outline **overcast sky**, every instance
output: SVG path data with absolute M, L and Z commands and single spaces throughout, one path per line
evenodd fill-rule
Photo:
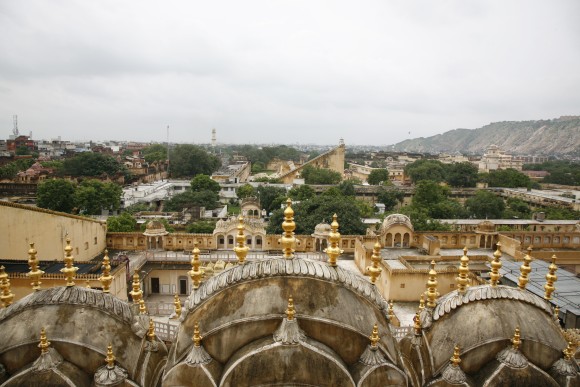
M 213 127 L 220 143 L 306 143 L 335 144 L 342 136 L 347 144 L 391 144 L 410 138 L 428 136 L 457 128 L 476 128 L 495 121 L 546 119 L 580 113 L 580 0 L 470 1 L 396 1 L 236 0 L 230 1 L 0 0 L 0 139 L 12 133 L 12 115 L 18 114 L 20 133 L 33 132 L 33 138 L 94 139 L 165 141 L 167 124 L 172 142 L 209 143 Z

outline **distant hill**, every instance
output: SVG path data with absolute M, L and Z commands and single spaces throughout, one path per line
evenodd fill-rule
M 396 151 L 429 153 L 454 152 L 460 152 L 466 154 L 483 154 L 489 145 L 496 144 L 503 150 L 512 154 L 533 155 L 569 155 L 580 156 L 580 116 L 564 116 L 557 119 L 533 121 L 509 121 L 493 123 L 477 129 L 457 129 L 426 138 L 422 137 L 403 141 L 394 145 Z

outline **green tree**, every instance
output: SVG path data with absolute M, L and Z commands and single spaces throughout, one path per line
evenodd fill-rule
M 280 208 L 280 204 L 284 201 L 287 196 L 286 190 L 283 188 L 263 185 L 258 188 L 258 199 L 259 197 L 261 207 L 266 210 L 268 214 L 269 214 L 275 210 Z
M 144 203 L 136 203 L 134 204 L 124 208 L 124 211 L 130 214 L 134 214 L 138 212 L 143 212 L 150 211 L 150 206 Z
M 213 192 L 217 194 L 221 190 L 219 183 L 211 179 L 211 177 L 207 175 L 203 174 L 198 174 L 191 180 L 190 187 L 193 192 L 197 192 L 207 190 Z
M 244 184 L 237 189 L 236 192 L 238 199 L 243 199 L 247 197 L 251 197 L 256 196 L 256 191 L 252 185 L 248 184 Z
M 120 174 L 128 175 L 128 172 L 125 166 L 114 158 L 110 156 L 100 153 L 84 152 L 64 161 L 62 168 L 62 174 L 78 177 L 90 177 L 113 176 Z
M 495 170 L 491 171 L 487 174 L 480 175 L 480 178 L 485 182 L 487 182 L 489 187 L 504 187 L 508 188 L 527 187 L 531 187 L 532 183 L 528 176 L 514 169 L 508 168 L 510 169 Z
M 376 169 L 372 170 L 367 179 L 367 182 L 371 185 L 376 185 L 383 184 L 389 182 L 390 182 L 389 177 L 389 173 L 387 169 L 385 168 L 381 168 L 383 169 Z
M 489 191 L 483 190 L 478 190 L 474 196 L 466 200 L 466 208 L 470 216 L 481 219 L 501 219 L 505 206 L 505 204 L 502 198 Z
M 218 207 L 219 203 L 219 199 L 218 194 L 210 190 L 202 190 L 194 192 L 190 190 L 185 191 L 185 192 L 175 195 L 164 203 L 164 209 L 167 211 L 181 211 L 188 208 L 197 207 L 203 207 L 206 209 L 213 209 Z
M 122 188 L 117 184 L 109 182 L 104 182 L 94 179 L 87 179 L 77 186 L 74 195 L 74 203 L 80 214 L 96 215 L 100 214 L 103 209 L 115 210 L 120 207 L 120 201 L 122 193 Z
M 413 205 L 424 208 L 429 209 L 438 203 L 446 201 L 450 192 L 449 188 L 444 186 L 439 185 L 437 182 L 430 180 L 421 180 L 416 184 L 414 193 L 412 201 Z
M 167 159 L 167 149 L 164 145 L 160 144 L 152 144 L 141 151 L 143 156 L 148 163 L 164 161 Z
M 32 153 L 28 147 L 23 145 L 16 147 L 15 154 L 18 155 L 31 155 Z
M 337 187 L 342 193 L 343 195 L 355 197 L 356 196 L 356 192 L 353 181 L 342 181 Z
M 505 219 L 529 219 L 531 215 L 531 211 L 528 204 L 522 200 L 517 198 L 508 198 L 506 202 L 506 206 L 502 216 Z
M 74 197 L 75 187 L 73 183 L 67 180 L 61 179 L 50 179 L 52 180 L 47 180 L 38 184 L 37 195 L 37 203 L 38 207 L 62 212 L 70 213 L 74 206 Z
M 385 205 L 385 210 L 390 211 L 394 209 L 398 204 L 403 202 L 404 198 L 404 192 L 398 189 L 394 188 L 386 189 L 383 187 L 379 187 L 377 194 L 377 202 L 381 203 Z
M 117 216 L 112 216 L 107 219 L 107 232 L 131 232 L 135 231 L 137 227 L 137 223 L 133 216 L 129 212 L 125 212 Z
M 319 168 L 315 168 L 311 166 L 307 166 L 302 169 L 301 175 L 305 180 L 305 184 L 312 184 L 329 185 L 338 184 L 342 179 L 341 173 L 327 169 Z
M 8 179 L 12 180 L 17 176 L 18 172 L 27 170 L 31 166 L 34 164 L 34 160 L 29 158 L 23 159 L 16 160 L 5 165 L 0 168 L 0 179 Z
M 300 185 L 294 187 L 288 191 L 288 195 L 292 200 L 296 201 L 300 201 L 307 200 L 315 196 L 316 194 L 314 190 L 311 186 L 304 184 L 305 185 Z
M 198 221 L 188 225 L 186 229 L 188 233 L 209 234 L 213 233 L 216 223 L 211 221 Z
M 415 183 L 416 183 L 422 180 L 429 180 L 437 182 L 441 182 L 445 180 L 446 171 L 445 170 L 445 165 L 439 161 L 435 160 L 421 159 L 407 165 L 404 170 L 406 175 Z
M 441 222 L 430 217 L 427 209 L 412 205 L 401 208 L 399 212 L 406 215 L 410 218 L 413 225 L 415 231 L 448 231 L 452 228 L 447 224 Z
M 454 163 L 447 166 L 446 177 L 446 181 L 450 186 L 455 187 L 475 187 L 477 182 L 478 176 L 478 168 L 473 164 L 469 162 L 463 162 L 461 163 Z
M 217 157 L 208 153 L 202 148 L 198 146 L 187 144 L 177 145 L 170 153 L 170 173 L 172 177 L 180 178 L 181 177 L 192 177 L 201 174 L 210 175 L 220 167 L 221 163 Z

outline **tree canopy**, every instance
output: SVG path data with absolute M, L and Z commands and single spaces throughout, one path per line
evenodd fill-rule
M 422 180 L 430 180 L 436 182 L 440 182 L 445 181 L 445 165 L 437 160 L 421 159 L 416 161 L 405 166 L 404 173 L 411 179 L 414 184 Z
M 208 190 L 217 194 L 221 190 L 219 183 L 213 180 L 210 176 L 203 174 L 199 174 L 192 179 L 190 183 L 191 190 L 194 192 L 205 191 L 203 190 Z
M 117 184 L 109 182 L 104 182 L 93 179 L 88 179 L 81 182 L 76 188 L 74 194 L 74 203 L 79 213 L 93 215 L 99 215 L 103 209 L 115 210 L 120 207 L 120 200 L 122 193 L 122 188 Z
M 311 166 L 307 166 L 302 169 L 301 174 L 302 178 L 304 178 L 306 184 L 318 184 L 323 185 L 338 184 L 342 179 L 341 173 L 327 169 L 319 168 L 315 168 Z
M 404 197 L 404 192 L 398 189 L 394 188 L 387 189 L 382 187 L 380 187 L 377 194 L 377 201 L 385 205 L 385 210 L 390 211 L 394 209 L 397 205 L 403 201 Z
M 124 165 L 111 156 L 100 153 L 84 152 L 77 155 L 71 158 L 64 160 L 62 168 L 62 174 L 77 177 L 99 177 L 104 175 L 109 176 L 114 176 L 121 173 L 128 176 L 128 171 Z
M 24 171 L 30 167 L 34 163 L 34 159 L 28 158 L 26 159 L 21 159 L 13 161 L 5 165 L 0 167 L 0 179 L 8 179 L 12 180 L 16 177 L 18 172 Z
M 532 183 L 528 176 L 514 169 L 509 168 L 509 169 L 494 170 L 487 173 L 481 174 L 480 177 L 483 181 L 487 182 L 489 187 L 504 187 L 508 188 L 527 187 L 531 187 Z
M 450 164 L 445 167 L 445 180 L 450 186 L 455 187 L 461 187 L 466 188 L 471 187 L 475 187 L 478 180 L 478 168 L 473 164 L 469 162 L 463 162 L 461 163 L 454 163 Z
M 136 220 L 134 218 L 130 213 L 125 212 L 118 216 L 112 216 L 107 219 L 107 232 L 132 232 L 136 230 L 137 224 Z
M 217 157 L 207 152 L 202 148 L 198 146 L 187 144 L 180 144 L 170 151 L 170 173 L 172 177 L 180 178 L 183 177 L 192 177 L 201 174 L 210 175 L 220 167 L 221 163 Z
M 492 192 L 484 190 L 478 190 L 474 196 L 466 200 L 466 207 L 471 217 L 482 219 L 498 219 L 502 217 L 505 206 L 503 199 Z
M 256 196 L 256 192 L 257 193 L 255 189 L 252 185 L 248 184 L 243 184 L 245 185 L 240 186 L 236 191 L 237 196 L 240 200 L 245 198 L 248 197 Z
M 284 188 L 263 185 L 258 187 L 257 191 L 260 202 L 261 207 L 266 210 L 268 214 L 272 213 L 274 210 L 279 209 L 281 204 L 287 198 L 286 191 Z
M 544 178 L 542 182 L 565 185 L 580 185 L 580 163 L 574 161 L 560 160 L 553 160 L 538 164 L 525 164 L 523 167 L 524 170 L 537 170 L 535 171 L 543 170 L 547 171 L 551 174 Z
M 149 163 L 164 161 L 167 159 L 167 149 L 165 145 L 159 144 L 152 144 L 141 151 L 142 154 L 146 161 Z
M 300 185 L 294 187 L 288 191 L 288 195 L 292 200 L 299 201 L 307 200 L 315 196 L 316 194 L 313 188 L 308 185 L 304 184 L 305 185 Z
M 49 179 L 51 180 L 46 180 L 38 184 L 37 193 L 37 207 L 63 212 L 70 213 L 74 207 L 74 199 L 75 185 L 70 181 L 62 179 Z
M 372 170 L 367 179 L 367 182 L 371 185 L 376 185 L 383 184 L 389 182 L 389 173 L 387 169 L 386 168 L 382 168 L 380 169 L 376 169 Z

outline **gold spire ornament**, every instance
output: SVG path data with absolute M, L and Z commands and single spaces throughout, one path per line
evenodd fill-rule
M 378 329 L 378 325 L 376 322 L 373 327 L 372 333 L 369 337 L 369 338 L 371 342 L 371 346 L 372 348 L 376 348 L 378 347 L 378 343 L 380 340 Z
M 450 359 L 451 364 L 455 367 L 458 367 L 461 361 L 460 356 L 460 348 L 457 344 L 454 346 L 454 350 L 453 355 Z
M 192 269 L 188 273 L 192 281 L 193 289 L 198 289 L 200 285 L 204 270 L 200 269 L 201 264 L 199 256 L 200 256 L 200 251 L 198 247 L 197 241 L 195 241 L 194 246 L 191 257 L 192 257 L 191 261 L 191 265 Z
M 428 273 L 429 277 L 427 284 L 427 289 L 426 293 L 427 297 L 427 308 L 435 308 L 436 304 L 436 299 L 439 294 L 437 291 L 437 287 L 438 283 L 437 278 L 437 273 L 435 270 L 435 262 L 436 261 L 432 260 L 430 265 L 430 269 Z
M 295 311 L 293 300 L 292 296 L 290 296 L 288 300 L 288 304 L 286 312 L 287 320 L 291 321 L 292 320 L 294 319 Z
M 175 311 L 176 317 L 174 318 L 178 318 L 181 316 L 182 310 L 181 302 L 178 294 L 176 293 L 174 296 L 174 301 Z
M 143 299 L 140 299 L 139 302 L 139 313 L 143 315 L 146 314 L 147 314 L 147 310 L 145 302 Z
M 381 260 L 381 246 L 378 240 L 377 240 L 373 248 L 373 252 L 371 258 L 372 265 L 367 267 L 367 271 L 370 278 L 370 282 L 375 285 L 376 280 L 380 275 L 382 271 L 382 267 L 379 267 L 379 263 Z
M 551 263 L 548 268 L 548 272 L 545 277 L 547 282 L 544 286 L 545 294 L 544 298 L 547 300 L 552 300 L 552 294 L 555 290 L 554 284 L 557 280 L 556 272 L 557 270 L 556 259 L 557 259 L 556 255 L 552 255 Z
M 328 257 L 328 261 L 329 265 L 334 267 L 337 266 L 337 258 L 344 252 L 339 247 L 341 236 L 339 232 L 338 233 L 339 224 L 337 220 L 337 215 L 336 212 L 333 216 L 333 220 L 331 224 L 331 230 L 328 236 L 329 241 L 331 245 L 324 250 Z
M 202 338 L 201 334 L 200 336 L 199 323 L 196 321 L 195 320 L 194 327 L 194 334 L 192 338 L 195 347 L 200 347 Z
M 555 306 L 554 310 L 554 314 L 553 316 L 555 321 L 559 321 L 559 314 L 560 308 L 557 306 Z
M 41 283 L 40 281 L 41 277 L 44 273 L 44 271 L 38 269 L 38 261 L 36 257 L 37 251 L 34 246 L 34 243 L 30 243 L 30 248 L 28 252 L 29 256 L 28 262 L 30 270 L 26 275 L 32 280 L 31 284 L 33 291 L 37 291 L 41 289 Z
M 393 306 L 393 302 L 391 299 L 388 304 L 388 318 L 390 323 L 392 323 L 395 316 Z
M 458 291 L 460 293 L 465 293 L 466 290 L 469 284 L 469 269 L 468 265 L 469 263 L 469 259 L 467 255 L 468 250 L 465 246 L 463 250 L 464 254 L 460 259 L 460 265 L 458 269 L 458 275 L 456 279 Z
M 528 277 L 531 271 L 531 267 L 530 264 L 532 260 L 531 255 L 532 250 L 532 246 L 527 247 L 527 253 L 523 259 L 523 263 L 520 267 L 520 275 L 518 279 L 518 288 L 521 290 L 525 290 L 526 286 L 529 281 Z
M 567 342 L 567 346 L 563 351 L 564 357 L 566 360 L 570 360 L 574 357 L 575 351 L 575 347 L 571 341 L 569 341 Z
M 111 369 L 115 367 L 115 362 L 116 358 L 113 353 L 112 346 L 112 344 L 110 343 L 107 348 L 107 355 L 105 359 L 108 368 Z
M 108 250 L 104 250 L 104 256 L 103 261 L 101 266 L 103 270 L 103 271 L 99 279 L 102 285 L 102 289 L 103 293 L 109 293 L 110 291 L 110 286 L 112 282 L 113 278 L 110 274 L 111 267 L 110 264 L 110 260 L 108 254 Z
M 149 326 L 147 334 L 147 337 L 148 341 L 152 342 L 155 341 L 156 336 L 155 333 L 155 324 L 153 319 L 151 317 L 149 320 Z
M 286 202 L 286 208 L 284 211 L 284 220 L 282 224 L 282 228 L 284 232 L 280 240 L 281 244 L 283 248 L 283 257 L 286 259 L 294 259 L 294 248 L 296 240 L 294 235 L 294 231 L 296 226 L 294 220 L 294 212 L 291 206 L 292 202 L 289 197 Z
M 422 332 L 422 327 L 420 317 L 420 312 L 418 311 L 413 318 L 413 324 L 414 334 L 417 336 L 421 336 Z
M 40 337 L 40 341 L 38 345 L 38 346 L 41 350 L 42 355 L 43 354 L 47 353 L 51 343 L 48 340 L 46 334 L 45 328 L 43 327 L 41 328 Z
M 132 299 L 135 304 L 138 304 L 140 299 L 141 299 L 143 293 L 140 287 L 140 279 L 138 271 L 138 269 L 135 269 L 133 277 L 132 288 L 132 290 L 129 294 L 131 295 Z
M 511 340 L 513 349 L 518 350 L 521 343 L 520 329 L 519 326 L 516 326 L 513 338 Z
M 502 266 L 500 259 L 502 255 L 501 248 L 501 243 L 498 241 L 496 250 L 493 254 L 493 259 L 491 262 L 490 281 L 490 285 L 495 288 L 498 284 L 500 276 L 499 271 Z
M 249 247 L 245 243 L 246 237 L 244 233 L 245 228 L 244 223 L 244 218 L 240 215 L 238 219 L 238 224 L 237 228 L 238 232 L 236 239 L 237 245 L 233 249 L 236 255 L 238 260 L 238 264 L 243 265 L 249 250 Z
M 6 272 L 4 266 L 0 266 L 0 300 L 5 308 L 12 304 L 14 298 L 14 294 L 11 291 L 10 285 L 10 281 Z
M 425 297 L 423 292 L 420 297 L 419 305 L 419 309 L 421 312 L 421 310 L 425 309 Z
M 73 249 L 70 244 L 70 238 L 67 238 L 66 242 L 64 262 L 66 266 L 60 270 L 64 274 L 67 281 L 65 286 L 70 287 L 75 286 L 74 280 L 76 276 L 76 272 L 78 271 L 78 267 L 73 267 L 74 259 L 72 255 L 72 251 Z

